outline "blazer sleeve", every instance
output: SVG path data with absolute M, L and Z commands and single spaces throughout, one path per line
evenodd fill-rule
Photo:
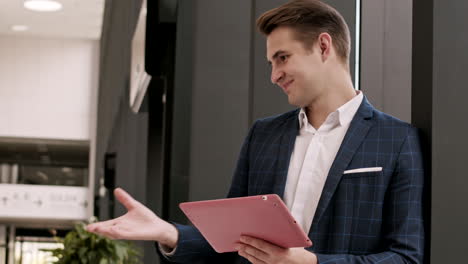
M 411 127 L 398 154 L 396 165 L 387 190 L 383 209 L 384 213 L 382 236 L 382 252 L 376 254 L 366 255 L 332 254 L 316 254 L 318 259 L 318 264 L 353 264 L 376 263 L 384 264 L 409 263 L 423 263 L 424 245 L 423 200 L 423 189 L 424 173 L 423 154 L 421 150 L 417 129 Z
M 202 235 L 195 227 L 173 223 L 179 234 L 177 247 L 175 251 L 171 256 L 165 255 L 158 249 L 158 254 L 171 262 L 184 263 L 195 263 L 198 261 L 202 261 L 202 263 L 227 263 L 234 253 L 226 253 L 220 254 L 214 251 L 214 250 Z M 235 197 L 246 196 L 248 192 L 248 185 L 249 150 L 253 136 L 255 127 L 257 123 L 255 123 L 250 130 L 242 146 L 236 167 L 231 186 L 228 193 L 228 198 Z

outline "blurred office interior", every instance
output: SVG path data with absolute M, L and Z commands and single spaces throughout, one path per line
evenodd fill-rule
M 55 3 L 48 12 L 31 10 L 27 3 L 35 0 L 1 0 L 0 9 L 0 264 L 49 263 L 53 258 L 42 249 L 60 247 L 53 236 L 63 236 L 78 221 L 85 221 L 95 216 L 104 221 L 126 212 L 114 199 L 112 189 L 122 187 L 164 219 L 184 223 L 188 222 L 178 207 L 179 202 L 221 198 L 225 196 L 242 142 L 251 124 L 257 119 L 293 109 L 279 89 L 270 83 L 270 71 L 265 58 L 265 38 L 255 30 L 255 17 L 287 0 L 133 0 L 41 0 Z M 465 14 L 468 9 L 468 2 L 450 0 L 325 0 L 343 14 L 349 25 L 352 39 L 351 72 L 356 89 L 362 90 L 374 106 L 420 128 L 427 157 L 426 196 L 427 263 L 464 263 L 467 246 L 468 199 L 464 195 L 468 186 L 466 172 L 468 141 L 468 112 L 465 101 L 468 96 L 464 77 L 468 68 L 468 29 Z M 143 254 L 142 263 L 164 263 L 158 258 L 153 242 L 136 242 Z

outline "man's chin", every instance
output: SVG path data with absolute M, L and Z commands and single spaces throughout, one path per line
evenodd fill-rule
M 295 98 L 291 98 L 289 95 L 288 98 L 288 103 L 293 106 L 300 108 L 302 108 L 304 104 L 304 103 L 294 99 Z

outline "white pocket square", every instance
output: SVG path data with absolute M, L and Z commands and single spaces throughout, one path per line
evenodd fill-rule
M 382 167 L 370 167 L 368 168 L 361 168 L 348 170 L 344 171 L 343 175 L 344 174 L 358 173 L 369 172 L 375 172 L 382 171 Z

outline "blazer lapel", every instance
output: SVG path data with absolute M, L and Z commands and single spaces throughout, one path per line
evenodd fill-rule
M 274 193 L 281 197 L 282 197 L 284 192 L 286 181 L 290 158 L 293 150 L 296 136 L 298 132 L 298 114 L 299 110 L 291 112 L 291 115 L 278 122 L 276 126 L 269 128 L 275 133 L 271 133 L 269 138 L 266 139 L 264 144 L 260 148 L 259 152 L 264 153 L 263 156 L 274 157 L 276 159 L 270 159 L 264 158 L 259 160 L 255 160 L 254 163 L 256 166 L 255 170 L 264 171 L 272 171 L 272 174 L 264 173 L 256 179 L 254 185 L 255 187 L 254 194 Z
M 275 181 L 280 184 L 274 184 L 274 193 L 283 198 L 287 177 L 288 170 L 291 157 L 293 151 L 296 138 L 299 131 L 298 111 L 296 111 L 294 117 L 287 120 L 284 126 L 285 130 L 281 135 L 279 147 L 280 147 L 279 152 L 277 156 L 278 158 L 275 170 L 277 173 Z
M 369 130 L 373 124 L 372 118 L 374 109 L 365 96 L 351 123 L 345 136 L 335 159 L 331 167 L 315 214 L 310 232 L 313 232 L 314 227 L 318 226 L 317 224 L 325 211 L 335 191 L 345 169 L 346 169 L 355 153 L 365 138 Z

